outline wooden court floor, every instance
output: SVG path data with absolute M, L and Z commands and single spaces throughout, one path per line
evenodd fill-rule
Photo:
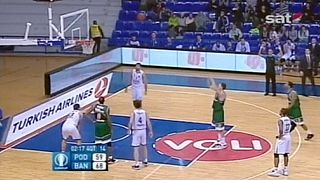
M 273 161 L 272 151 L 261 157 L 253 159 L 235 162 L 220 163 L 212 162 L 197 162 L 190 167 L 177 167 L 153 164 L 139 171 L 135 171 L 130 168 L 132 162 L 120 161 L 110 167 L 110 171 L 97 173 L 85 172 L 70 172 L 64 173 L 51 171 L 51 154 L 38 152 L 32 152 L 10 149 L 0 155 L 0 179 L 113 179 L 184 179 L 188 180 L 199 179 L 220 179 L 224 180 L 251 179 L 273 179 L 266 176 L 265 172 L 272 167 Z M 265 97 L 260 93 L 228 91 L 228 100 L 225 107 L 226 111 L 227 123 L 236 125 L 236 130 L 249 132 L 263 137 L 273 143 L 277 131 L 276 127 L 277 115 L 280 108 L 286 106 L 287 102 L 286 98 L 283 94 L 276 97 Z M 168 86 L 150 85 L 150 90 L 144 101 L 144 108 L 149 112 L 151 117 L 157 117 L 166 119 L 181 120 L 181 119 L 196 122 L 209 122 L 211 117 L 211 111 L 212 91 L 207 89 L 172 87 Z M 304 114 L 307 123 L 316 135 L 315 139 L 310 142 L 304 142 L 305 132 L 298 128 L 298 132 L 293 132 L 293 155 L 290 161 L 290 176 L 286 178 L 282 177 L 277 179 L 292 179 L 296 180 L 305 179 L 319 179 L 320 173 L 320 159 L 316 150 L 320 148 L 320 142 L 316 136 L 320 133 L 319 116 L 319 111 L 320 103 L 319 98 L 309 98 L 301 97 L 301 101 Z M 43 93 L 38 90 L 25 92 L 26 96 L 17 97 L 12 95 L 10 91 L 0 91 L 0 103 L 8 112 L 13 113 L 19 112 L 22 109 L 44 100 Z M 117 115 L 128 115 L 132 109 L 130 93 L 121 92 L 105 101 L 112 107 L 112 114 Z M 239 78 L 239 75 L 225 74 L 219 74 L 195 71 L 180 71 L 147 69 L 153 73 L 168 73 L 188 75 L 209 76 L 223 76 L 231 78 Z M 15 73 L 5 76 L 13 80 L 6 82 L 2 75 L 0 78 L 1 88 L 8 83 L 11 87 L 16 83 L 17 93 L 19 93 L 20 83 L 24 81 L 22 74 L 17 72 L 19 78 L 14 79 Z M 39 76 L 32 81 L 25 83 L 25 88 L 40 87 L 40 72 L 33 77 Z M 263 80 L 263 77 L 250 75 L 249 79 Z M 11 98 L 6 103 L 2 104 L 3 98 Z M 119 71 L 127 71 L 127 68 L 120 68 Z M 123 148 L 130 148 L 130 144 Z M 23 101 L 23 106 L 19 103 Z

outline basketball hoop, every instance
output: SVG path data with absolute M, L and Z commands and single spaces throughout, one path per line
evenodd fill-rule
M 89 54 L 87 55 L 93 54 L 93 49 L 95 42 L 91 40 L 79 40 L 81 41 L 76 41 L 78 42 L 76 43 L 82 47 L 82 53 L 85 54 Z

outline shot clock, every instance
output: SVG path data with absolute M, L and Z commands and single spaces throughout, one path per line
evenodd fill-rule
M 56 171 L 108 171 L 107 154 L 107 146 L 105 145 L 100 144 L 98 145 L 71 145 L 70 150 L 69 152 L 54 152 L 52 158 L 52 162 L 53 170 Z

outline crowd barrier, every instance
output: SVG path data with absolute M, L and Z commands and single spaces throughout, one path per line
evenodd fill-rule
M 266 69 L 265 59 L 257 55 L 249 54 L 220 53 L 210 52 L 191 51 L 183 50 L 174 50 L 152 49 L 136 48 L 122 47 L 122 64 L 134 64 L 138 62 L 146 66 L 152 66 L 169 67 L 180 68 L 203 69 L 210 70 L 231 71 L 238 72 L 261 73 L 265 73 Z

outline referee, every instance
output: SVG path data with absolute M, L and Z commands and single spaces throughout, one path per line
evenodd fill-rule
M 270 48 L 269 47 L 267 56 L 265 57 L 266 61 L 266 71 L 265 78 L 266 76 L 265 94 L 264 94 L 265 96 L 269 95 L 269 87 L 270 81 L 271 79 L 272 91 L 273 95 L 271 96 L 276 96 L 276 85 L 275 62 L 276 58 L 274 54 L 273 55 L 273 50 Z

